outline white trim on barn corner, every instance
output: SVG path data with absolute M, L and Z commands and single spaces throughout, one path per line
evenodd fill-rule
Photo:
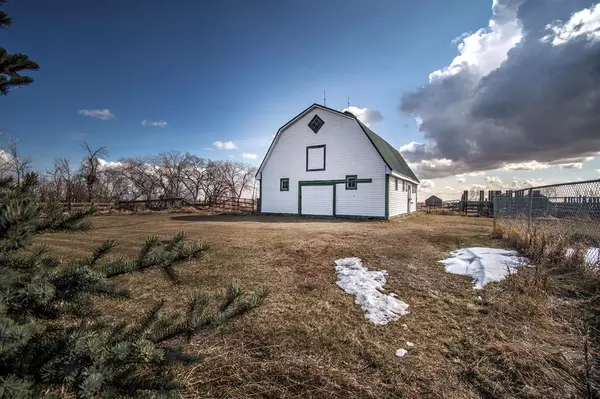
M 310 106 L 295 117 L 280 128 L 277 132 L 260 166 L 259 167 L 255 176 L 257 180 L 261 180 L 262 176 L 262 171 L 276 143 L 283 132 L 285 130 L 291 125 L 311 111 L 315 108 L 318 108 L 324 111 L 336 114 L 354 120 L 355 118 L 338 111 L 333 110 L 318 104 L 313 104 Z

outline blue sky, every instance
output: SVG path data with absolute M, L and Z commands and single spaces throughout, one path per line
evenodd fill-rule
M 81 158 L 81 143 L 85 140 L 93 146 L 107 145 L 112 162 L 126 156 L 155 154 L 166 150 L 188 151 L 207 158 L 243 160 L 258 166 L 277 128 L 313 102 L 322 103 L 324 88 L 327 92 L 327 105 L 340 110 L 346 107 L 348 95 L 352 106 L 378 111 L 384 118 L 370 126 L 397 148 L 414 141 L 405 157 L 423 146 L 432 150 L 428 158 L 409 159 L 419 169 L 418 176 L 429 181 L 427 188 L 448 198 L 471 186 L 491 188 L 528 181 L 542 183 L 598 177 L 600 161 L 579 147 L 568 153 L 552 155 L 551 146 L 538 153 L 529 151 L 519 159 L 500 159 L 482 166 L 452 153 L 453 163 L 444 159 L 441 132 L 430 121 L 454 124 L 439 117 L 437 108 L 439 81 L 430 80 L 430 72 L 439 71 L 447 87 L 453 78 L 477 70 L 483 78 L 489 78 L 480 69 L 500 68 L 510 49 L 526 44 L 524 31 L 534 23 L 505 6 L 506 0 L 498 0 L 493 10 L 491 0 L 339 1 L 205 1 L 109 0 L 101 2 L 74 0 L 37 1 L 13 0 L 4 7 L 13 19 L 13 27 L 0 33 L 1 43 L 10 52 L 23 52 L 41 65 L 32 85 L 14 89 L 0 100 L 0 129 L 19 141 L 21 152 L 32 157 L 35 168 L 46 169 L 55 157 L 69 157 L 75 161 Z M 551 14 L 551 0 L 517 0 L 544 17 L 547 24 L 592 4 L 593 0 L 574 0 L 565 15 Z M 236 149 L 217 149 L 212 143 L 232 141 Z M 526 162 L 542 160 L 543 167 L 522 167 Z M 426 120 L 421 133 L 413 116 Z M 600 152 L 598 140 L 585 148 Z M 433 111 L 426 95 L 435 94 Z M 456 73 L 456 59 L 464 63 Z M 412 92 L 411 103 L 402 100 Z M 590 20 L 600 17 L 600 7 Z M 244 158 L 242 154 L 255 154 L 256 158 Z M 517 31 L 505 27 L 519 26 Z M 556 165 L 547 163 L 558 158 Z
M 399 98 L 403 92 L 424 84 L 430 71 L 441 67 L 457 53 L 452 38 L 487 23 L 491 12 L 489 4 L 480 0 L 462 1 L 459 8 L 446 1 L 378 2 L 372 4 L 356 1 L 307 1 L 297 2 L 265 1 L 173 2 L 169 5 L 163 1 L 51 1 L 13 0 L 5 7 L 13 18 L 13 27 L 0 33 L 4 47 L 10 52 L 24 52 L 40 64 L 40 71 L 32 74 L 36 82 L 28 87 L 13 89 L 8 96 L 0 99 L 0 126 L 12 136 L 19 138 L 22 152 L 33 155 L 36 166 L 46 167 L 55 156 L 79 157 L 81 141 L 108 146 L 112 161 L 127 155 L 145 155 L 171 149 L 192 152 L 211 158 L 241 157 L 244 152 L 262 157 L 276 129 L 312 102 L 323 103 L 323 89 L 327 89 L 327 105 L 339 109 L 345 108 L 348 95 L 353 105 L 378 109 L 385 118 L 374 128 L 397 146 L 419 138 L 414 121 L 398 111 Z M 77 114 L 81 109 L 109 109 L 114 119 L 102 120 Z M 217 140 L 234 142 L 238 151 L 206 151 Z M 140 125 L 142 120 L 168 122 L 164 128 Z

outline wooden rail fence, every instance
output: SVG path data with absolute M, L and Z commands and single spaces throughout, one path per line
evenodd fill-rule
M 115 203 L 59 203 L 62 207 L 63 211 L 77 210 L 93 206 L 97 208 L 100 212 L 113 210 L 126 211 L 140 211 L 144 210 L 159 211 L 184 208 L 194 208 L 200 210 L 209 210 L 235 212 L 250 213 L 256 212 L 257 208 L 257 201 L 253 199 L 241 198 L 220 198 L 216 200 L 204 202 L 192 202 L 182 198 L 168 198 L 166 199 L 136 200 L 131 200 L 119 201 Z

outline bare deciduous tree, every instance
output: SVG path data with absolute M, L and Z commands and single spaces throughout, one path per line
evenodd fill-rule
M 228 161 L 221 164 L 221 173 L 223 177 L 224 183 L 228 190 L 231 197 L 238 199 L 240 199 L 244 193 L 253 187 L 254 180 L 254 176 L 256 172 L 256 168 L 250 166 L 240 162 L 232 162 Z
M 11 174 L 14 178 L 17 185 L 20 185 L 21 182 L 26 173 L 31 170 L 31 157 L 24 157 L 20 156 L 17 147 L 17 142 L 13 141 L 8 144 L 5 154 L 7 156 L 5 160 L 8 164 L 8 169 Z
M 201 194 L 203 185 L 205 185 L 207 177 L 207 168 L 208 162 L 206 160 L 194 155 L 188 153 L 186 155 L 185 166 L 183 170 L 182 183 L 193 202 L 198 202 L 200 194 Z
M 99 179 L 98 172 L 99 174 L 100 159 L 102 159 L 108 155 L 107 148 L 103 146 L 96 149 L 94 149 L 84 142 L 82 146 L 86 152 L 81 164 L 81 173 L 84 179 L 85 179 L 88 196 L 88 202 L 92 202 L 94 188 Z

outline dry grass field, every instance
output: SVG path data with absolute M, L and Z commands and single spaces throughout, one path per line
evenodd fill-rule
M 178 231 L 186 231 L 192 240 L 205 240 L 210 247 L 205 259 L 178 267 L 182 283 L 174 286 L 156 270 L 119 278 L 132 290 L 134 301 L 105 301 L 104 308 L 116 318 L 134 317 L 162 297 L 172 311 L 180 310 L 185 297 L 197 290 L 216 292 L 237 278 L 249 291 L 265 285 L 271 292 L 264 307 L 220 331 L 195 337 L 186 349 L 203 357 L 203 363 L 176 371 L 187 386 L 184 397 L 259 398 L 463 398 L 521 397 L 550 398 L 586 397 L 582 329 L 576 306 L 548 294 L 549 281 L 537 291 L 529 289 L 535 272 L 527 270 L 497 284 L 490 284 L 482 291 L 473 291 L 470 278 L 446 273 L 438 260 L 445 258 L 450 250 L 475 245 L 498 246 L 502 243 L 490 238 L 492 223 L 490 219 L 420 214 L 391 221 L 356 221 L 257 216 L 210 216 L 163 214 L 157 215 L 104 216 L 92 218 L 93 229 L 83 234 L 49 234 L 36 238 L 36 243 L 49 245 L 57 255 L 84 256 L 109 236 L 121 242 L 116 254 L 133 255 L 150 233 L 165 239 Z M 370 324 L 352 298 L 335 285 L 334 259 L 352 256 L 362 258 L 366 266 L 389 271 L 388 289 L 409 305 L 410 313 L 383 327 Z M 408 354 L 402 358 L 395 357 L 397 348 L 408 348 Z M 406 340 L 415 344 L 411 349 L 406 346 Z

